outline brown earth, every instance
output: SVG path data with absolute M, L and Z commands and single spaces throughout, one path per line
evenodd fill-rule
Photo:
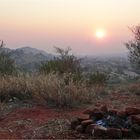
M 88 136 L 79 134 L 76 132 L 71 130 L 70 127 L 70 121 L 74 118 L 80 116 L 82 116 L 83 111 L 87 108 L 87 104 L 86 106 L 73 109 L 63 109 L 65 110 L 59 109 L 55 109 L 51 107 L 42 106 L 36 105 L 34 105 L 30 107 L 20 107 L 12 108 L 6 113 L 5 114 L 3 110 L 1 113 L 0 120 L 0 139 L 22 139 L 33 138 L 31 139 L 40 138 L 49 138 L 54 139 L 58 138 L 61 139 L 65 138 L 69 139 L 76 138 L 89 138 Z M 102 95 L 94 100 L 93 104 L 88 106 L 88 108 L 92 108 L 94 106 L 98 106 L 102 104 L 106 104 L 109 108 L 122 109 L 128 106 L 139 107 L 140 109 L 140 96 L 124 93 L 114 93 L 110 94 Z

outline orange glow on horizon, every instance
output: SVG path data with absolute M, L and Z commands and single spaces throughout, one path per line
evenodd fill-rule
M 0 32 L 0 40 L 4 40 L 8 44 L 6 47 L 16 48 L 28 45 L 38 48 L 43 48 L 44 50 L 48 50 L 54 46 L 69 46 L 75 50 L 79 50 L 78 54 L 79 53 L 85 52 L 89 53 L 100 52 L 98 45 L 106 46 L 103 52 L 120 52 L 126 49 L 123 44 L 125 41 L 129 40 L 130 36 L 128 27 L 134 26 L 140 23 L 139 12 L 140 14 L 140 0 L 77 0 L 0 0 L 0 17 L 1 21 Z M 87 45 L 88 49 L 85 47 Z

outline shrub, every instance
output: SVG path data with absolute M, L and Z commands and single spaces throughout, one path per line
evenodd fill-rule
M 10 59 L 8 54 L 4 53 L 0 53 L 0 74 L 2 75 L 6 75 L 15 74 L 16 72 L 16 68 L 13 60 Z
M 90 74 L 89 77 L 88 83 L 92 85 L 97 84 L 98 85 L 102 85 L 106 84 L 107 80 L 109 80 L 109 75 L 108 75 L 104 73 L 100 73 L 98 70 L 97 72 Z
M 16 71 L 16 67 L 14 61 L 10 59 L 10 55 L 7 53 L 1 50 L 2 49 L 4 45 L 3 41 L 2 40 L 0 47 L 0 51 L 1 49 L 0 54 L 0 75 L 7 75 L 14 74 L 18 71 Z
M 41 66 L 39 71 L 42 73 L 53 73 L 51 72 L 55 73 L 62 74 L 68 73 L 66 74 L 72 74 L 73 76 L 77 75 L 77 79 L 81 77 L 81 68 L 80 59 L 79 59 L 73 55 L 71 53 L 70 55 L 70 50 L 69 48 L 65 50 L 56 47 L 56 50 L 58 54 L 58 57 L 55 57 L 54 59 L 42 64 L 42 66 Z

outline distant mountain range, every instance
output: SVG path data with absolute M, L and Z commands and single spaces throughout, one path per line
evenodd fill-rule
M 57 55 L 54 55 L 41 50 L 35 48 L 27 47 L 21 47 L 23 48 L 14 49 L 4 48 L 0 49 L 0 53 L 2 51 L 9 53 L 11 60 L 12 58 L 20 69 L 29 72 L 33 72 L 37 70 L 43 61 L 44 62 L 48 61 L 52 59 Z M 133 71 L 131 70 L 130 69 L 130 65 L 128 60 L 127 57 L 123 56 L 117 56 L 119 57 L 113 56 L 107 56 L 109 57 L 102 56 L 98 57 L 92 56 L 83 57 L 77 56 L 79 58 L 83 58 L 81 62 L 82 66 L 83 67 L 87 69 L 88 68 L 96 70 L 96 68 L 99 68 L 104 70 L 107 69 L 115 69 L 115 67 L 117 67 L 116 70 L 119 67 L 121 67 L 122 70 L 124 67 L 130 71 Z
M 22 47 L 24 48 L 12 49 L 7 48 L 3 48 L 0 50 L 6 52 L 10 54 L 10 58 L 14 60 L 16 62 L 17 66 L 23 70 L 28 71 L 34 71 L 41 63 L 42 62 L 47 61 L 53 59 L 54 56 L 51 54 L 41 50 L 35 48 L 27 47 Z

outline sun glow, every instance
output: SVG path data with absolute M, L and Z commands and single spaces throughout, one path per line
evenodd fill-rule
M 100 29 L 96 31 L 95 34 L 96 38 L 101 39 L 103 39 L 106 35 L 106 34 L 105 30 L 101 29 Z

